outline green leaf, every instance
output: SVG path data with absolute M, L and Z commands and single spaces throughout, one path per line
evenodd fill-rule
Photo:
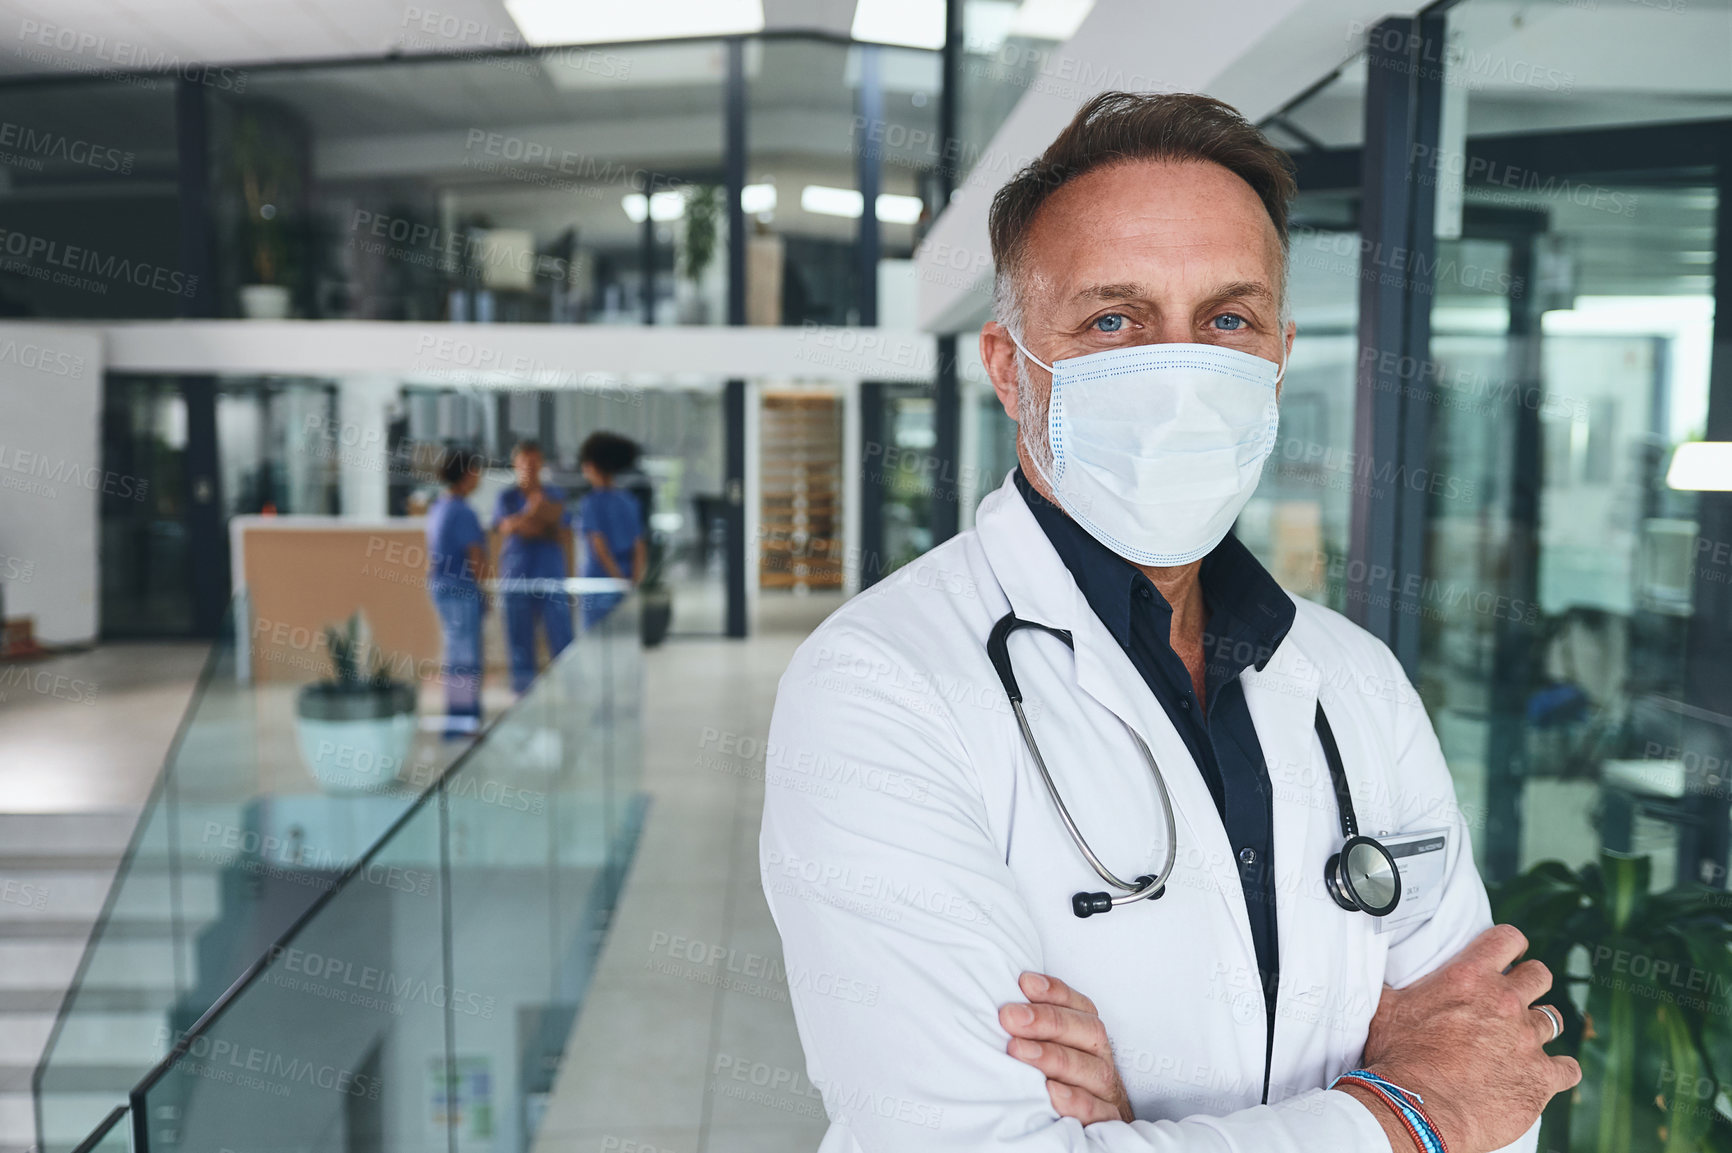
M 1607 851 L 1601 851 L 1601 874 L 1604 879 L 1605 893 L 1606 919 L 1613 932 L 1624 936 L 1628 926 L 1636 917 L 1650 887 L 1651 859 L 1645 856 L 1633 856 Z
M 1621 978 L 1594 982 L 1588 993 L 1588 1018 L 1593 1021 L 1593 1034 L 1581 1043 L 1581 1082 L 1569 1123 L 1569 1152 L 1574 1153 L 1648 1153 L 1659 1148 L 1658 1127 L 1638 1127 L 1636 1117 L 1641 1105 L 1635 1080 L 1638 1041 L 1644 1022 L 1632 991 Z M 1646 1111 L 1655 1112 L 1650 1093 Z
M 1712 1075 L 1723 1085 L 1732 1085 L 1732 934 L 1723 926 L 1704 925 L 1687 927 L 1679 930 L 1689 954 L 1693 969 L 1692 976 L 1699 989 L 1690 989 L 1686 995 L 1692 998 L 1691 1007 L 1699 1007 L 1701 1019 L 1701 1043 Z
M 1567 1149 L 1572 1153 L 1732 1153 L 1732 1123 L 1714 1108 L 1722 1089 L 1732 1084 L 1732 923 L 1728 922 L 1729 894 L 1693 884 L 1650 895 L 1651 867 L 1649 859 L 1603 852 L 1598 861 L 1574 873 L 1556 862 L 1545 862 L 1490 890 L 1497 917 L 1523 929 L 1531 941 L 1530 954 L 1546 963 L 1586 1004 L 1585 1020 L 1569 996 L 1552 997 L 1565 1012 L 1566 1032 L 1550 1051 L 1575 1055 L 1583 1063 L 1584 1081 L 1577 1090 L 1554 1101 L 1545 1114 L 1542 1136 L 1546 1149 Z M 1569 958 L 1577 947 L 1587 952 L 1590 977 L 1567 980 Z
M 1665 1153 L 1696 1153 L 1709 1129 L 1717 1087 L 1707 1072 L 1682 1010 L 1671 1004 L 1662 1004 L 1658 1016 L 1658 1029 L 1667 1057 L 1659 1078 L 1659 1093 L 1665 1103 Z
M 1547 954 L 1568 953 L 1569 921 L 1579 914 L 1586 897 L 1579 879 L 1559 862 L 1545 862 L 1531 870 L 1500 885 L 1489 886 L 1495 920 L 1515 925 L 1530 939 L 1530 954 L 1544 959 Z

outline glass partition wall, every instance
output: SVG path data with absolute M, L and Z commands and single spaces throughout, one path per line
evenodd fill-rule
M 742 203 L 748 227 L 746 323 L 755 325 L 858 324 L 914 328 L 911 259 L 915 242 L 933 214 L 932 184 L 939 163 L 937 117 L 941 81 L 939 53 L 881 45 L 771 40 L 749 44 L 745 54 L 747 167 Z
M 212 100 L 212 180 L 225 314 L 334 318 L 571 323 L 721 323 L 726 320 L 725 217 L 721 200 L 725 44 L 709 41 L 263 71 L 241 96 Z
M 441 452 L 460 448 L 484 459 L 484 480 L 470 502 L 485 526 L 491 524 L 494 500 L 510 480 L 512 449 L 522 439 L 536 439 L 573 515 L 590 486 L 578 466 L 579 447 L 590 434 L 606 431 L 632 438 L 644 450 L 637 470 L 620 481 L 640 502 L 649 548 L 646 588 L 652 613 L 676 635 L 716 635 L 725 629 L 725 571 L 723 382 L 712 378 L 639 378 L 544 371 L 537 385 L 491 379 L 505 375 L 433 369 L 403 376 L 311 378 L 108 375 L 103 424 L 106 460 L 138 483 L 102 495 L 102 629 L 108 637 L 196 634 L 196 607 L 207 590 L 194 584 L 194 573 L 221 578 L 214 595 L 227 596 L 231 557 L 228 521 L 236 515 L 315 515 L 363 519 L 422 516 L 441 490 L 437 470 Z M 210 422 L 201 428 L 195 414 L 203 406 Z
M 1586 1082 L 1547 1109 L 1542 1149 L 1732 1149 L 1731 928 L 1726 897 L 1732 752 L 1732 603 L 1728 599 L 1731 474 L 1685 467 L 1694 442 L 1732 440 L 1732 343 L 1727 340 L 1728 195 L 1732 182 L 1732 13 L 1725 5 L 1540 5 L 1464 0 L 1367 29 L 1367 53 L 1263 124 L 1295 157 L 1300 180 L 1290 276 L 1299 335 L 1283 401 L 1281 442 L 1237 530 L 1292 591 L 1325 600 L 1389 641 L 1419 689 L 1440 737 L 1498 918 L 1516 923 L 1555 973 L 1568 1028 L 1556 1048 L 1580 1057 Z M 1297 539 L 1321 542 L 1308 572 Z
M 914 249 L 944 201 L 943 52 L 808 33 L 768 35 L 249 68 L 219 85 L 176 84 L 164 77 L 0 81 L 0 113 L 98 144 L 115 127 L 133 147 L 108 171 L 47 163 L 0 182 L 0 210 L 56 241 L 103 251 L 107 214 L 63 210 L 99 198 L 154 226 L 132 230 L 126 256 L 160 270 L 180 291 L 36 292 L 37 269 L 0 262 L 0 311 L 34 315 L 633 325 L 852 325 L 915 328 Z M 115 635 L 214 635 L 215 612 L 197 612 L 180 591 L 199 584 L 198 604 L 226 599 L 226 518 L 237 512 L 321 512 L 363 517 L 405 514 L 431 469 L 430 456 L 403 470 L 358 465 L 357 445 L 324 443 L 350 433 L 394 446 L 424 442 L 399 426 L 446 420 L 437 444 L 467 444 L 502 460 L 522 436 L 548 441 L 556 466 L 574 473 L 583 430 L 672 427 L 632 401 L 663 396 L 608 382 L 597 395 L 547 385 L 550 378 L 589 380 L 590 366 L 562 363 L 488 375 L 488 396 L 459 400 L 477 365 L 418 355 L 414 380 L 344 382 L 333 398 L 278 379 L 238 383 L 207 377 L 113 384 L 104 443 L 109 462 L 153 479 L 151 498 L 105 509 L 104 629 Z M 715 417 L 675 436 L 666 453 L 651 445 L 653 515 L 693 595 L 672 627 L 745 635 L 744 394 L 702 382 L 675 407 Z M 883 529 L 915 543 L 947 536 L 956 517 L 950 500 L 901 480 Z M 943 439 L 922 454 L 920 476 L 942 476 Z M 296 457 L 317 451 L 319 467 L 299 470 Z
M 1720 498 L 1667 483 L 1677 447 L 1705 437 L 1711 410 L 1732 400 L 1710 395 L 1715 305 L 1715 258 L 1727 245 L 1715 226 L 1726 175 L 1702 144 L 1730 136 L 1732 11 L 1647 11 L 1621 34 L 1591 13 L 1562 7 L 1516 21 L 1509 6 L 1469 1 L 1450 10 L 1444 117 L 1459 124 L 1417 168 L 1440 202 L 1429 352 L 1439 392 L 1431 464 L 1464 499 L 1431 499 L 1427 512 L 1427 584 L 1420 671 L 1464 799 L 1485 816 L 1484 865 L 1499 880 L 1548 857 L 1583 866 L 1603 847 L 1652 856 L 1654 885 L 1724 881 L 1726 790 L 1684 765 L 1687 736 L 1699 693 L 1686 674 L 1692 638 L 1726 628 L 1697 597 L 1703 504 Z M 1517 85 L 1497 74 L 1496 61 L 1529 54 L 1536 83 Z M 1641 59 L 1642 46 L 1663 43 L 1668 64 Z M 1615 35 L 1620 63 L 1602 63 Z M 1711 739 L 1723 748 L 1732 728 L 1723 726 Z
M 0 85 L 0 120 L 4 120 L 4 147 L 0 149 L 0 201 L 6 234 L 5 253 L 0 255 L 0 318 L 39 316 L 87 319 L 161 319 L 184 315 L 197 292 L 196 271 L 183 262 L 183 222 L 179 202 L 178 105 L 174 79 L 159 74 L 128 76 L 118 82 L 83 78 Z M 31 51 L 21 33 L 17 46 L 22 57 Z
M 0 103 L 48 149 L 42 157 L 7 152 L 0 202 L 21 231 L 149 265 L 163 276 L 48 285 L 28 261 L 0 263 L 0 312 L 75 317 L 220 317 L 615 324 L 728 324 L 729 316 L 728 94 L 736 82 L 746 91 L 744 213 L 748 262 L 746 324 L 871 324 L 880 287 L 901 306 L 912 299 L 905 261 L 938 207 L 940 52 L 802 33 L 738 40 L 741 76 L 731 75 L 734 41 L 721 38 L 250 68 L 221 85 L 179 85 L 171 77 L 116 75 L 100 81 L 32 78 L 0 85 Z M 73 211 L 96 202 L 125 212 Z
M 1267 120 L 1264 130 L 1293 155 L 1301 190 L 1291 215 L 1287 300 L 1297 333 L 1282 385 L 1279 436 L 1257 490 L 1234 528 L 1237 535 L 1289 591 L 1344 611 L 1352 496 L 1356 475 L 1353 443 L 1361 265 L 1358 190 L 1358 167 L 1364 132 L 1365 60 L 1362 54 L 1300 101 Z
M 961 7 L 962 42 L 959 47 L 956 139 L 951 146 L 957 187 L 982 163 L 996 176 L 995 185 L 1012 176 L 1019 158 L 992 150 L 991 139 L 1024 95 L 1034 91 L 1078 104 L 1107 84 L 1130 90 L 1159 89 L 1160 77 L 1130 73 L 1099 77 L 1097 65 L 1067 50 L 1065 45 L 1094 7 L 1094 0 L 1067 0 L 1061 3 L 1017 3 L 1012 0 L 955 0 Z

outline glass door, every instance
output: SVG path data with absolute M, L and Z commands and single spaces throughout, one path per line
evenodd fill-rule
M 336 427 L 336 386 L 326 381 L 271 380 L 222 382 L 215 400 L 224 518 L 242 514 L 300 514 L 335 515 L 340 512 L 337 442 L 330 431 Z
M 191 551 L 187 526 L 189 407 L 178 380 L 166 378 L 110 377 L 106 382 L 102 429 L 105 475 L 127 477 L 133 482 L 123 492 L 120 485 L 106 487 L 100 495 L 101 630 L 105 637 L 193 635 L 194 629 Z
M 1664 275 L 1712 236 L 1713 187 L 1607 189 L 1652 205 L 1655 216 L 1641 229 L 1645 259 L 1634 259 L 1634 222 L 1546 205 L 1482 205 L 1470 190 L 1461 239 L 1440 242 L 1432 318 L 1432 353 L 1441 395 L 1433 431 L 1434 484 L 1429 510 L 1420 679 L 1465 805 L 1481 819 L 1479 851 L 1488 878 L 1504 879 L 1544 859 L 1583 866 L 1603 848 L 1652 856 L 1655 884 L 1707 879 L 1680 865 L 1678 847 L 1704 819 L 1726 819 L 1689 802 L 1680 754 L 1689 707 L 1685 671 L 1692 612 L 1691 567 L 1699 494 L 1669 488 L 1666 469 L 1678 445 L 1701 436 L 1707 405 L 1712 303 L 1705 277 Z

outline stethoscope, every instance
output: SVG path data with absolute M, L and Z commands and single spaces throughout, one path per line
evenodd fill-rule
M 1161 770 L 1149 747 L 1133 729 L 1132 734 L 1154 777 L 1166 823 L 1166 856 L 1159 873 L 1125 881 L 1109 871 L 1090 847 L 1069 812 L 1046 765 L 1022 707 L 1022 697 L 1008 653 L 1008 637 L 1018 629 L 1034 629 L 1056 637 L 1075 652 L 1071 632 L 1019 618 L 1012 611 L 996 622 L 987 641 L 987 652 L 1011 704 L 1025 744 L 1070 837 L 1098 876 L 1120 894 L 1078 892 L 1072 896 L 1072 910 L 1079 919 L 1107 912 L 1120 905 L 1162 896 L 1176 862 L 1176 832 L 1173 808 Z M 1320 701 L 1315 712 L 1315 729 L 1324 751 L 1338 805 L 1343 842 L 1341 850 L 1331 856 L 1325 866 L 1325 887 L 1336 904 L 1345 910 L 1382 918 L 1397 908 L 1401 894 L 1401 878 L 1392 853 L 1377 839 L 1359 834 L 1349 786 L 1335 739 Z

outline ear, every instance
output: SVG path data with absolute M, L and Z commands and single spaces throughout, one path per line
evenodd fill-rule
M 980 353 L 983 364 L 993 384 L 995 392 L 1006 414 L 1014 421 L 1019 418 L 1019 407 L 1016 359 L 1019 353 L 1006 328 L 995 320 L 983 325 L 980 335 Z
M 1282 389 L 1284 389 L 1291 366 L 1291 354 L 1297 331 L 1296 322 L 1290 320 L 1283 335 L 1284 349 L 1283 362 L 1287 367 L 1283 370 L 1281 382 L 1277 386 L 1277 400 L 1279 400 Z

